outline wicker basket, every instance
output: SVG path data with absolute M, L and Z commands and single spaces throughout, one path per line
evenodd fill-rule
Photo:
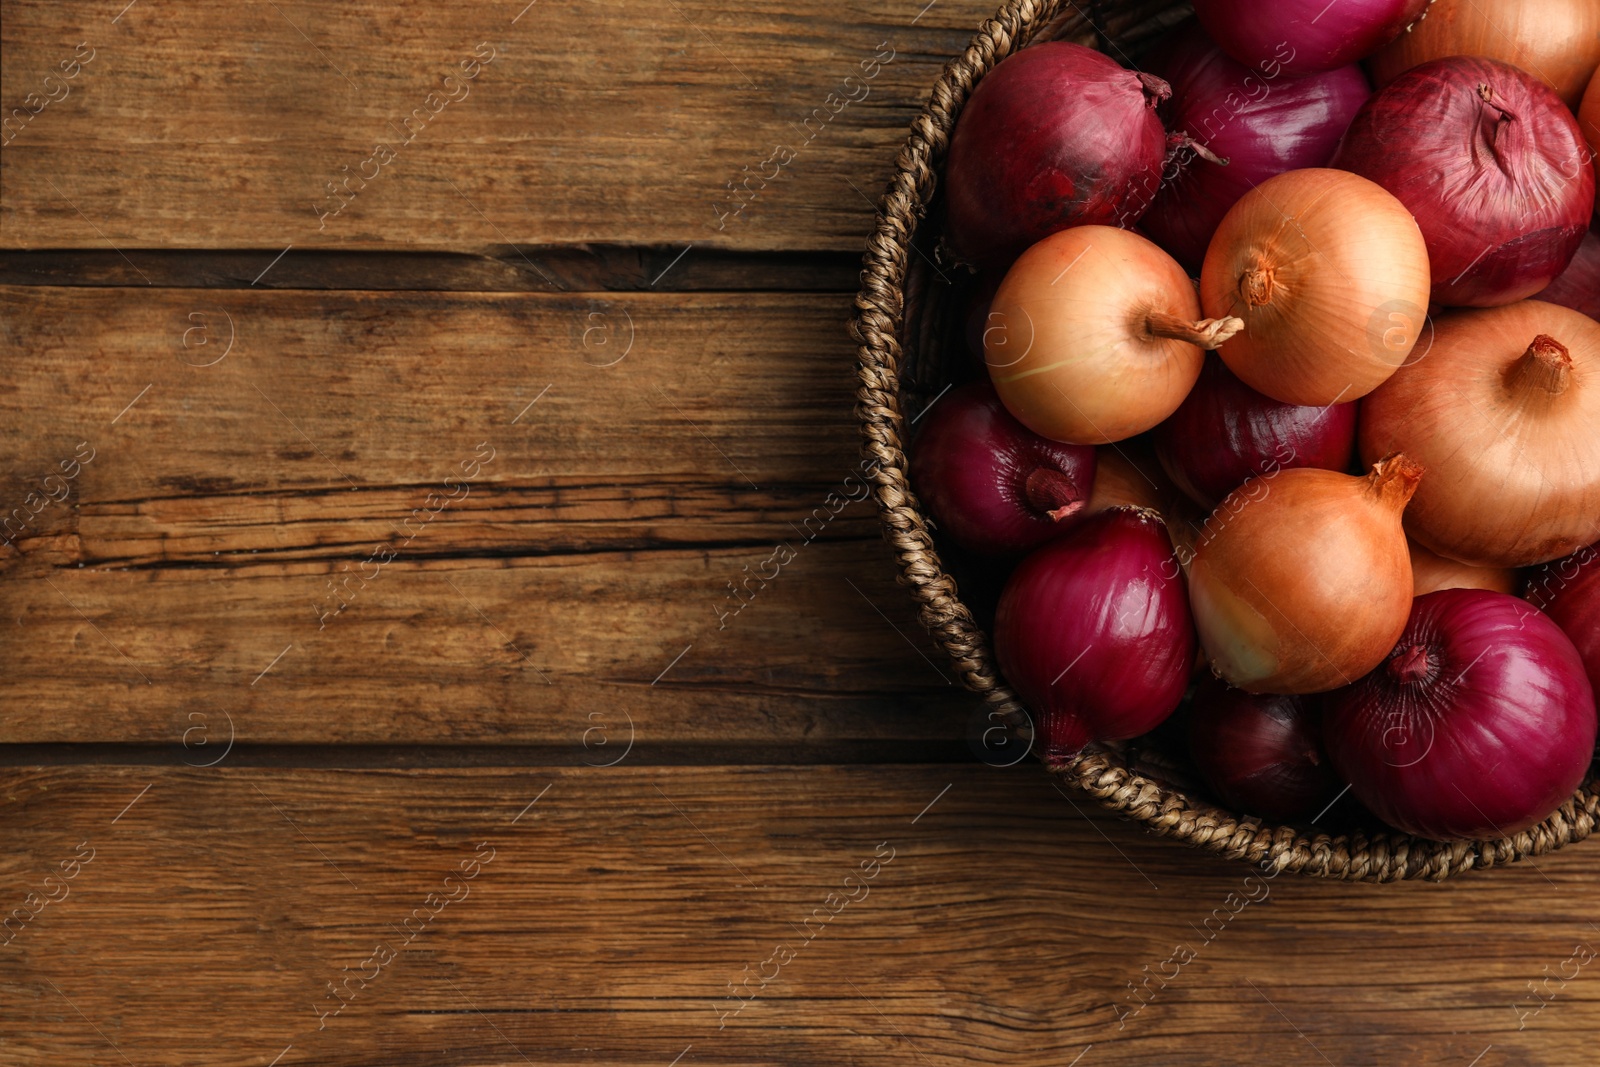
M 958 328 L 951 279 L 961 272 L 939 261 L 937 226 L 922 224 L 935 197 L 948 139 L 969 92 L 997 62 L 1033 40 L 1066 39 L 1101 48 L 1124 63 L 1154 36 L 1187 15 L 1189 5 L 1139 0 L 1081 5 L 1065 0 L 1010 0 L 946 68 L 903 144 L 867 250 L 852 332 L 859 346 L 858 410 L 887 539 L 896 553 L 902 581 L 918 600 L 922 622 L 953 662 L 966 686 L 984 698 L 990 718 L 1019 727 L 1027 714 L 1000 677 L 979 619 L 986 607 L 964 603 L 931 534 L 907 475 L 908 411 L 915 417 L 953 381 L 974 371 L 962 345 L 949 341 Z M 1531 830 L 1501 840 L 1443 843 L 1412 837 L 1378 826 L 1353 825 L 1337 834 L 1243 818 L 1188 793 L 1182 778 L 1129 746 L 1090 751 L 1047 769 L 1067 787 L 1162 834 L 1263 868 L 1360 881 L 1434 880 L 1555 850 L 1589 835 L 1600 816 L 1600 780 L 1593 776 L 1557 813 Z

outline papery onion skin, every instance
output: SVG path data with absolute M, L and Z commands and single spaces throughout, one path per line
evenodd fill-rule
M 1278 821 L 1291 821 L 1315 814 L 1332 799 L 1339 785 L 1322 746 L 1320 722 L 1303 697 L 1249 694 L 1208 676 L 1199 683 L 1190 707 L 1188 726 L 1189 751 L 1206 782 L 1224 805 L 1240 813 Z
M 1155 108 L 1170 92 L 1162 79 L 1126 70 L 1101 52 L 1068 42 L 1049 42 L 1028 47 L 1003 60 L 977 84 L 966 102 L 951 139 L 946 168 L 947 238 L 956 256 L 978 265 L 1003 267 L 1027 247 L 1059 229 L 1082 224 L 1132 225 L 1149 205 L 1166 153 L 1166 133 Z
M 1247 66 L 1269 72 L 1280 66 L 1284 73 L 1300 75 L 1326 71 L 1360 60 L 1392 41 L 1419 16 L 1430 0 L 1341 0 L 1336 4 L 1321 0 L 1195 0 L 1196 13 L 1209 35 L 1219 41 L 1236 60 Z
M 1596 735 L 1594 692 L 1572 643 L 1550 619 L 1520 599 L 1487 591 L 1454 589 L 1418 597 L 1403 635 L 1382 665 L 1355 684 L 1327 697 L 1324 730 L 1329 756 L 1356 796 L 1382 820 L 1409 834 L 1439 840 L 1502 838 L 1537 825 L 1571 797 L 1583 780 L 1593 758 Z
M 1198 274 L 1213 233 L 1233 204 L 1262 181 L 1290 170 L 1328 165 L 1343 133 L 1372 90 L 1359 66 L 1350 65 L 1303 77 L 1270 76 L 1241 65 L 1191 25 L 1189 32 L 1174 31 L 1178 38 L 1154 69 L 1172 85 L 1168 124 L 1227 163 L 1212 162 L 1189 148 L 1178 148 L 1167 163 L 1163 183 L 1139 226 L 1191 272 Z
M 1417 597 L 1445 589 L 1457 588 L 1480 589 L 1508 594 L 1516 594 L 1521 583 L 1517 571 L 1506 568 L 1478 567 L 1444 557 L 1411 540 L 1409 547 L 1413 576 L 1413 596 Z
M 994 633 L 995 653 L 1004 676 L 1030 711 L 1046 764 L 1070 758 L 1092 741 L 1119 741 L 1149 732 L 1175 711 L 1186 689 L 1196 649 L 1184 586 L 1160 520 L 1153 512 L 1117 508 L 1088 519 L 1068 536 L 1045 545 L 1026 558 L 1009 579 L 997 609 Z
M 1530 576 L 1527 599 L 1549 615 L 1574 643 L 1585 665 L 1590 682 L 1600 695 L 1600 543 L 1586 547 L 1563 559 L 1545 565 Z
M 1600 232 L 1592 227 L 1585 236 L 1577 253 L 1564 273 L 1538 294 L 1537 299 L 1569 307 L 1600 321 Z
M 1199 375 L 1203 353 L 1195 342 L 1226 334 L 1239 324 L 1225 320 L 1201 322 L 1199 303 L 1184 269 L 1145 237 L 1107 226 L 1083 226 L 1055 233 L 1026 251 L 1008 271 L 991 305 L 984 351 L 990 376 L 1005 406 L 1025 425 L 1042 436 L 1069 443 L 1104 444 L 1123 440 L 1156 426 L 1179 406 Z M 1151 322 L 1184 323 L 1176 332 L 1193 336 L 1193 340 L 1151 333 Z
M 1371 179 L 1395 195 L 1416 218 L 1429 250 L 1433 302 L 1447 306 L 1493 307 L 1533 296 L 1568 266 L 1587 230 L 1594 205 L 1595 181 L 1576 119 L 1556 95 L 1534 77 L 1504 63 L 1473 56 L 1453 56 L 1423 64 L 1404 73 L 1365 104 L 1348 129 L 1332 164 Z
M 1097 447 L 1093 490 L 1085 510 L 1086 517 L 1117 507 L 1133 507 L 1163 513 L 1174 488 L 1152 455 L 1147 455 L 1144 448 L 1131 447 L 1133 442 Z
M 1600 59 L 1600 7 L 1591 0 L 1435 0 L 1420 21 L 1372 58 L 1370 67 L 1380 89 L 1405 71 L 1426 62 L 1448 56 L 1468 55 L 1488 57 L 1515 66 L 1536 76 L 1557 93 L 1569 108 L 1576 106 Z
M 911 453 L 912 484 L 945 533 L 967 550 L 989 555 L 1022 553 L 1069 530 L 1083 513 L 1093 488 L 1095 457 L 1093 448 L 1051 442 L 1027 430 L 1004 409 L 990 384 L 980 380 L 950 391 L 927 413 Z
M 1242 198 L 1227 214 L 1209 246 L 1201 278 L 1201 301 L 1207 315 L 1241 317 L 1246 327 L 1218 349 L 1227 367 L 1252 388 L 1286 404 L 1318 406 L 1357 400 L 1385 381 L 1406 358 L 1423 332 L 1431 283 L 1426 245 L 1414 219 L 1400 202 L 1376 184 L 1344 171 L 1315 167 L 1278 175 Z
M 1152 432 L 1157 454 L 1166 473 L 1192 500 L 1209 510 L 1249 478 L 1273 475 L 1277 470 L 1310 467 L 1346 472 L 1354 455 L 1357 406 L 1354 402 L 1317 408 L 1283 404 L 1253 390 L 1232 374 L 1217 356 L 1208 356 L 1199 379 L 1179 409 Z
M 1305 467 L 1250 481 L 1230 495 L 1208 519 L 1188 569 L 1191 604 L 1200 639 L 1215 673 L 1231 684 L 1252 693 L 1300 694 L 1326 691 L 1351 683 L 1383 659 L 1404 627 L 1411 602 L 1412 574 L 1400 517 L 1423 472 L 1404 456 L 1387 457 L 1365 478 Z
M 1501 308 L 1451 312 L 1437 317 L 1432 347 L 1362 402 L 1358 433 L 1360 453 L 1367 461 L 1400 448 L 1428 469 L 1428 476 L 1406 512 L 1406 530 L 1417 541 L 1441 555 L 1480 566 L 1509 567 L 1532 565 L 1560 557 L 1600 537 L 1600 323 L 1572 310 L 1534 299 Z

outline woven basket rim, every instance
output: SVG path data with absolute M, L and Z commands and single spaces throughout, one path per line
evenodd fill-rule
M 1103 42 L 1100 19 L 1089 20 L 1070 0 L 1008 0 L 941 73 L 900 148 L 895 171 L 877 207 L 876 224 L 868 242 L 850 331 L 858 347 L 857 416 L 863 436 L 862 451 L 877 499 L 883 531 L 896 556 L 901 580 L 919 603 L 921 621 L 957 670 L 965 686 L 982 697 L 993 715 L 1017 724 L 1028 714 L 1000 676 L 987 637 L 959 597 L 954 579 L 946 573 L 910 483 L 904 445 L 910 436 L 901 401 L 902 338 L 906 333 L 904 286 L 915 250 L 913 243 L 938 186 L 940 166 L 959 112 L 978 80 L 997 63 L 1076 12 Z M 1439 842 L 1388 830 L 1332 835 L 1273 825 L 1238 815 L 1135 772 L 1114 752 L 1090 752 L 1046 767 L 1055 780 L 1161 835 L 1276 873 L 1285 871 L 1352 881 L 1442 880 L 1451 876 L 1548 853 L 1588 837 L 1600 819 L 1600 778 L 1593 774 L 1557 812 L 1531 830 L 1494 840 Z

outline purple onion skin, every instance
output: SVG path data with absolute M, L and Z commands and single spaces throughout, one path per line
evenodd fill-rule
M 1595 201 L 1595 174 L 1577 121 L 1558 96 L 1540 81 L 1510 65 L 1482 57 L 1452 56 L 1413 67 L 1371 98 L 1352 122 L 1331 165 L 1369 178 L 1397 197 L 1416 218 L 1429 251 L 1435 305 L 1489 307 L 1508 304 L 1541 292 L 1568 267 L 1588 228 Z M 1492 101 L 1482 99 L 1481 86 L 1492 92 Z
M 1571 555 L 1536 568 L 1529 577 L 1526 598 L 1547 614 L 1571 639 L 1584 663 L 1592 686 L 1600 695 L 1600 542 L 1579 550 Z
M 1182 147 L 1167 164 L 1162 186 L 1139 225 L 1192 274 L 1197 275 L 1212 237 L 1227 211 L 1246 193 L 1265 180 L 1290 170 L 1328 165 L 1347 127 L 1372 91 L 1360 67 L 1349 65 L 1301 78 L 1265 76 L 1235 61 L 1192 26 L 1190 32 L 1180 33 L 1155 71 L 1170 82 L 1173 95 L 1169 105 L 1169 128 L 1198 142 L 1228 164 L 1214 163 Z
M 1332 800 L 1339 785 L 1322 747 L 1320 722 L 1299 696 L 1252 695 L 1209 675 L 1200 683 L 1191 705 L 1188 727 L 1189 751 L 1207 783 L 1226 806 L 1238 812 L 1277 821 L 1291 821 L 1315 814 Z
M 1239 63 L 1269 72 L 1275 58 L 1285 74 L 1302 75 L 1327 71 L 1362 60 L 1393 40 L 1421 14 L 1431 0 L 1339 0 L 1332 4 L 1325 0 L 1195 0 L 1195 10 L 1203 26 Z
M 1023 561 L 1005 586 L 997 611 L 993 641 L 1003 674 L 1031 712 L 1042 756 L 1047 763 L 1068 759 L 1092 741 L 1125 740 L 1151 731 L 1176 709 L 1186 689 L 1197 647 L 1185 586 L 1163 523 L 1153 513 L 1118 507 L 1090 518 L 1066 537 L 1043 546 Z
M 981 266 L 1004 267 L 1028 247 L 1057 230 L 1088 223 L 1131 227 L 1148 206 L 1159 182 L 1167 138 L 1155 106 L 1170 93 L 1162 79 L 1125 70 L 1101 52 L 1068 42 L 1050 42 L 1028 47 L 1005 59 L 980 81 L 966 103 L 952 137 L 946 166 L 947 234 L 951 249 L 962 259 Z
M 1051 441 L 1031 432 L 1006 411 L 989 381 L 979 380 L 952 390 L 930 410 L 912 449 L 911 474 L 914 487 L 943 530 L 963 548 L 985 555 L 1020 554 L 1069 531 L 1078 521 L 1092 491 L 1095 471 L 1095 448 Z
M 1270 477 L 1281 469 L 1312 467 L 1343 472 L 1349 470 L 1355 447 L 1357 404 L 1353 402 L 1324 408 L 1284 404 L 1259 393 L 1240 381 L 1216 355 L 1208 355 L 1197 383 L 1178 410 L 1154 430 L 1152 436 L 1158 458 L 1167 474 L 1192 500 L 1210 510 L 1251 477 Z
M 1592 227 L 1585 235 L 1575 256 L 1565 271 L 1545 289 L 1537 295 L 1538 299 L 1574 309 L 1600 321 L 1600 232 Z
M 1594 756 L 1596 717 L 1594 691 L 1572 642 L 1551 619 L 1519 598 L 1481 590 L 1449 589 L 1417 597 L 1407 627 L 1389 660 L 1353 685 L 1328 695 L 1324 739 L 1334 766 L 1362 802 L 1380 819 L 1409 834 L 1439 840 L 1500 838 L 1529 828 L 1552 814 L 1580 786 Z

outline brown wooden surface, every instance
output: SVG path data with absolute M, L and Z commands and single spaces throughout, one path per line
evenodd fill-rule
M 686 1063 L 972 1063 L 1107 1064 L 1324 1063 L 1587 1063 L 1600 1016 L 1594 976 L 1584 971 L 1538 1013 L 1526 985 L 1595 941 L 1590 858 L 1581 849 L 1456 885 L 1346 886 L 1285 877 L 1246 887 L 1246 869 L 1147 838 L 1056 793 L 1035 767 L 659 768 L 624 761 L 613 768 L 484 772 L 126 769 L 16 772 L 4 791 L 12 834 L 0 871 L 18 900 L 86 842 L 94 857 L 7 947 L 1 987 L 9 1063 L 110 1062 L 114 1044 L 130 1062 L 246 1064 L 282 1063 L 666 1064 L 682 1052 Z M 1181 946 L 1196 954 L 1141 1011 L 1129 988 Z M 428 924 L 401 925 L 434 892 L 455 897 Z M 494 850 L 473 879 L 445 887 L 443 876 Z M 337 1017 L 326 985 L 350 975 L 346 1007 Z M 378 944 L 397 954 L 373 975 Z
M 472 4 L 310 3 L 138 3 L 112 24 L 119 3 L 62 5 L 44 0 L 9 0 L 5 5 L 3 99 L 12 107 L 42 82 L 85 41 L 95 57 L 5 147 L 0 236 L 9 247 L 378 248 L 485 249 L 505 245 L 592 241 L 758 248 L 858 250 L 871 213 L 905 129 L 943 65 L 994 8 L 985 0 L 903 0 L 624 3 L 611 0 L 536 0 L 507 0 Z M 337 217 L 320 220 L 312 205 L 326 200 L 325 184 L 357 172 L 378 143 L 390 143 L 395 155 Z M 755 202 L 721 227 L 713 210 L 748 173 Z M 482 43 L 495 55 L 469 82 L 443 83 Z M 404 124 L 434 91 L 456 97 L 424 123 Z M 794 150 L 792 163 L 763 165 L 779 144 Z
M 1252 870 L 1154 838 L 1054 789 L 1032 762 L 1002 771 L 972 761 L 965 737 L 984 720 L 918 628 L 868 503 L 854 502 L 853 353 L 845 332 L 861 241 L 896 145 L 938 70 L 988 11 L 987 3 L 780 3 L 204 4 L 0 2 L 0 92 L 11 109 L 84 40 L 97 50 L 70 87 L 0 148 L 0 495 L 8 516 L 86 443 L 94 456 L 0 553 L 0 957 L 0 1064 L 1113 1064 L 1571 1064 L 1591 1061 L 1600 1012 L 1595 845 L 1438 886 L 1348 886 L 1291 878 L 1246 882 Z M 319 233 L 309 200 L 483 39 L 497 58 L 346 211 Z M 897 55 L 740 217 L 718 230 L 710 207 L 888 39 Z M 495 855 L 408 945 L 403 925 L 486 840 Z M 729 591 L 782 546 L 795 554 L 735 617 Z M 396 951 L 335 1017 L 327 984 L 367 970 L 380 941 Z M 854 903 L 844 880 L 882 848 L 895 850 Z M 462 464 L 485 442 L 495 455 L 444 508 Z M 384 544 L 396 553 L 366 582 L 350 577 Z

